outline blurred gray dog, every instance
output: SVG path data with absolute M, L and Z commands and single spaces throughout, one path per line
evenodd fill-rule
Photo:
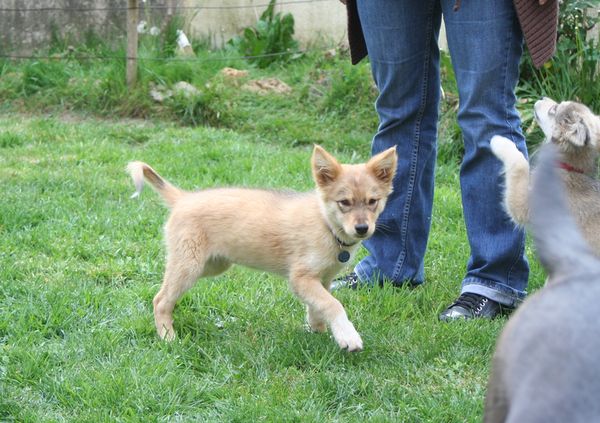
M 569 211 L 563 184 L 556 168 L 558 162 L 557 145 L 547 143 L 541 150 L 539 164 L 534 175 L 534 185 L 530 199 L 530 224 L 539 258 L 548 273 L 548 284 L 524 302 L 509 320 L 498 341 L 485 404 L 485 422 L 552 423 L 600 422 L 600 323 L 597 318 L 600 301 L 600 262 L 585 241 Z

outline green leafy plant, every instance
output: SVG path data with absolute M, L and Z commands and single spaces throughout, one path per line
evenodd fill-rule
M 294 32 L 294 18 L 290 13 L 283 15 L 274 11 L 276 0 L 270 0 L 268 7 L 262 14 L 254 28 L 246 28 L 241 36 L 237 36 L 228 41 L 227 46 L 237 51 L 248 59 L 252 63 L 256 64 L 260 68 L 265 68 L 275 62 L 285 62 L 297 57 L 298 53 L 294 53 L 298 47 L 297 41 L 293 38 Z
M 559 32 L 559 37 L 563 39 L 572 40 L 579 38 L 585 38 L 588 32 L 593 29 L 598 22 L 598 16 L 589 12 L 592 10 L 598 10 L 598 0 L 561 0 L 559 3 L 560 7 Z
M 587 35 L 600 21 L 600 16 L 589 13 L 592 7 L 597 7 L 597 2 L 586 0 L 576 0 L 574 1 L 560 1 L 560 7 L 559 30 L 556 53 L 552 60 L 547 63 L 539 70 L 534 67 L 529 56 L 525 55 L 521 64 L 521 77 L 517 93 L 521 100 L 521 111 L 524 128 L 530 133 L 529 141 L 534 145 L 542 139 L 541 133 L 533 131 L 535 126 L 531 103 L 545 95 L 558 101 L 567 100 L 575 100 L 585 104 L 596 111 L 600 110 L 600 85 L 598 81 L 600 74 L 600 68 L 598 64 L 600 59 L 600 38 L 591 38 Z

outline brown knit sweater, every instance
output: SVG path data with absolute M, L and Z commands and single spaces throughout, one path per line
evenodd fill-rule
M 538 0 L 514 0 L 515 9 L 522 29 L 528 50 L 535 66 L 539 68 L 553 56 L 556 47 L 558 16 L 558 0 L 548 0 L 544 5 L 540 5 Z M 352 63 L 356 64 L 368 54 L 356 5 L 356 0 L 347 0 L 348 24 L 348 36 Z

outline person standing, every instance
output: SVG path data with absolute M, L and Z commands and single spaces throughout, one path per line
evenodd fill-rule
M 492 318 L 515 307 L 526 295 L 529 268 L 525 253 L 525 234 L 508 219 L 502 207 L 502 187 L 501 164 L 490 151 L 490 139 L 497 134 L 512 140 L 527 158 L 527 151 L 516 106 L 515 90 L 519 76 L 519 65 L 525 40 L 535 65 L 539 67 L 553 55 L 556 42 L 558 0 L 354 0 L 341 0 L 348 9 L 348 33 L 352 63 L 356 64 L 368 54 L 374 79 L 379 92 L 375 105 L 380 123 L 372 142 L 372 154 L 396 145 L 399 159 L 393 192 L 379 221 L 380 229 L 364 244 L 370 254 L 357 264 L 352 273 L 334 282 L 333 289 L 361 284 L 382 284 L 385 279 L 395 285 L 407 283 L 417 285 L 424 282 L 424 258 L 431 224 L 437 144 L 437 127 L 440 96 L 440 58 L 438 38 L 443 15 L 450 55 L 456 78 L 459 96 L 458 122 L 462 131 L 465 151 L 460 170 L 460 183 L 464 217 L 470 248 L 470 254 L 458 299 L 440 314 L 440 320 L 447 321 L 466 318 Z

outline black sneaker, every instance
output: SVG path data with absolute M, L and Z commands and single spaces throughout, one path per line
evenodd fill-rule
M 330 287 L 330 292 L 341 289 L 346 288 L 355 290 L 361 287 L 373 288 L 377 286 L 381 288 L 384 286 L 384 281 L 374 282 L 368 282 L 361 280 L 355 272 L 352 272 L 333 281 Z M 415 284 L 408 281 L 401 283 L 397 283 L 389 281 L 387 283 L 391 284 L 395 288 L 407 287 L 411 289 L 418 287 L 421 284 Z
M 345 288 L 356 290 L 361 284 L 361 282 L 358 276 L 355 272 L 351 272 L 351 273 L 334 280 L 330 286 L 330 292 L 337 290 Z
M 475 293 L 462 293 L 458 299 L 439 315 L 439 320 L 448 322 L 461 319 L 484 318 L 492 319 L 500 315 L 507 313 L 512 309 L 486 297 Z

